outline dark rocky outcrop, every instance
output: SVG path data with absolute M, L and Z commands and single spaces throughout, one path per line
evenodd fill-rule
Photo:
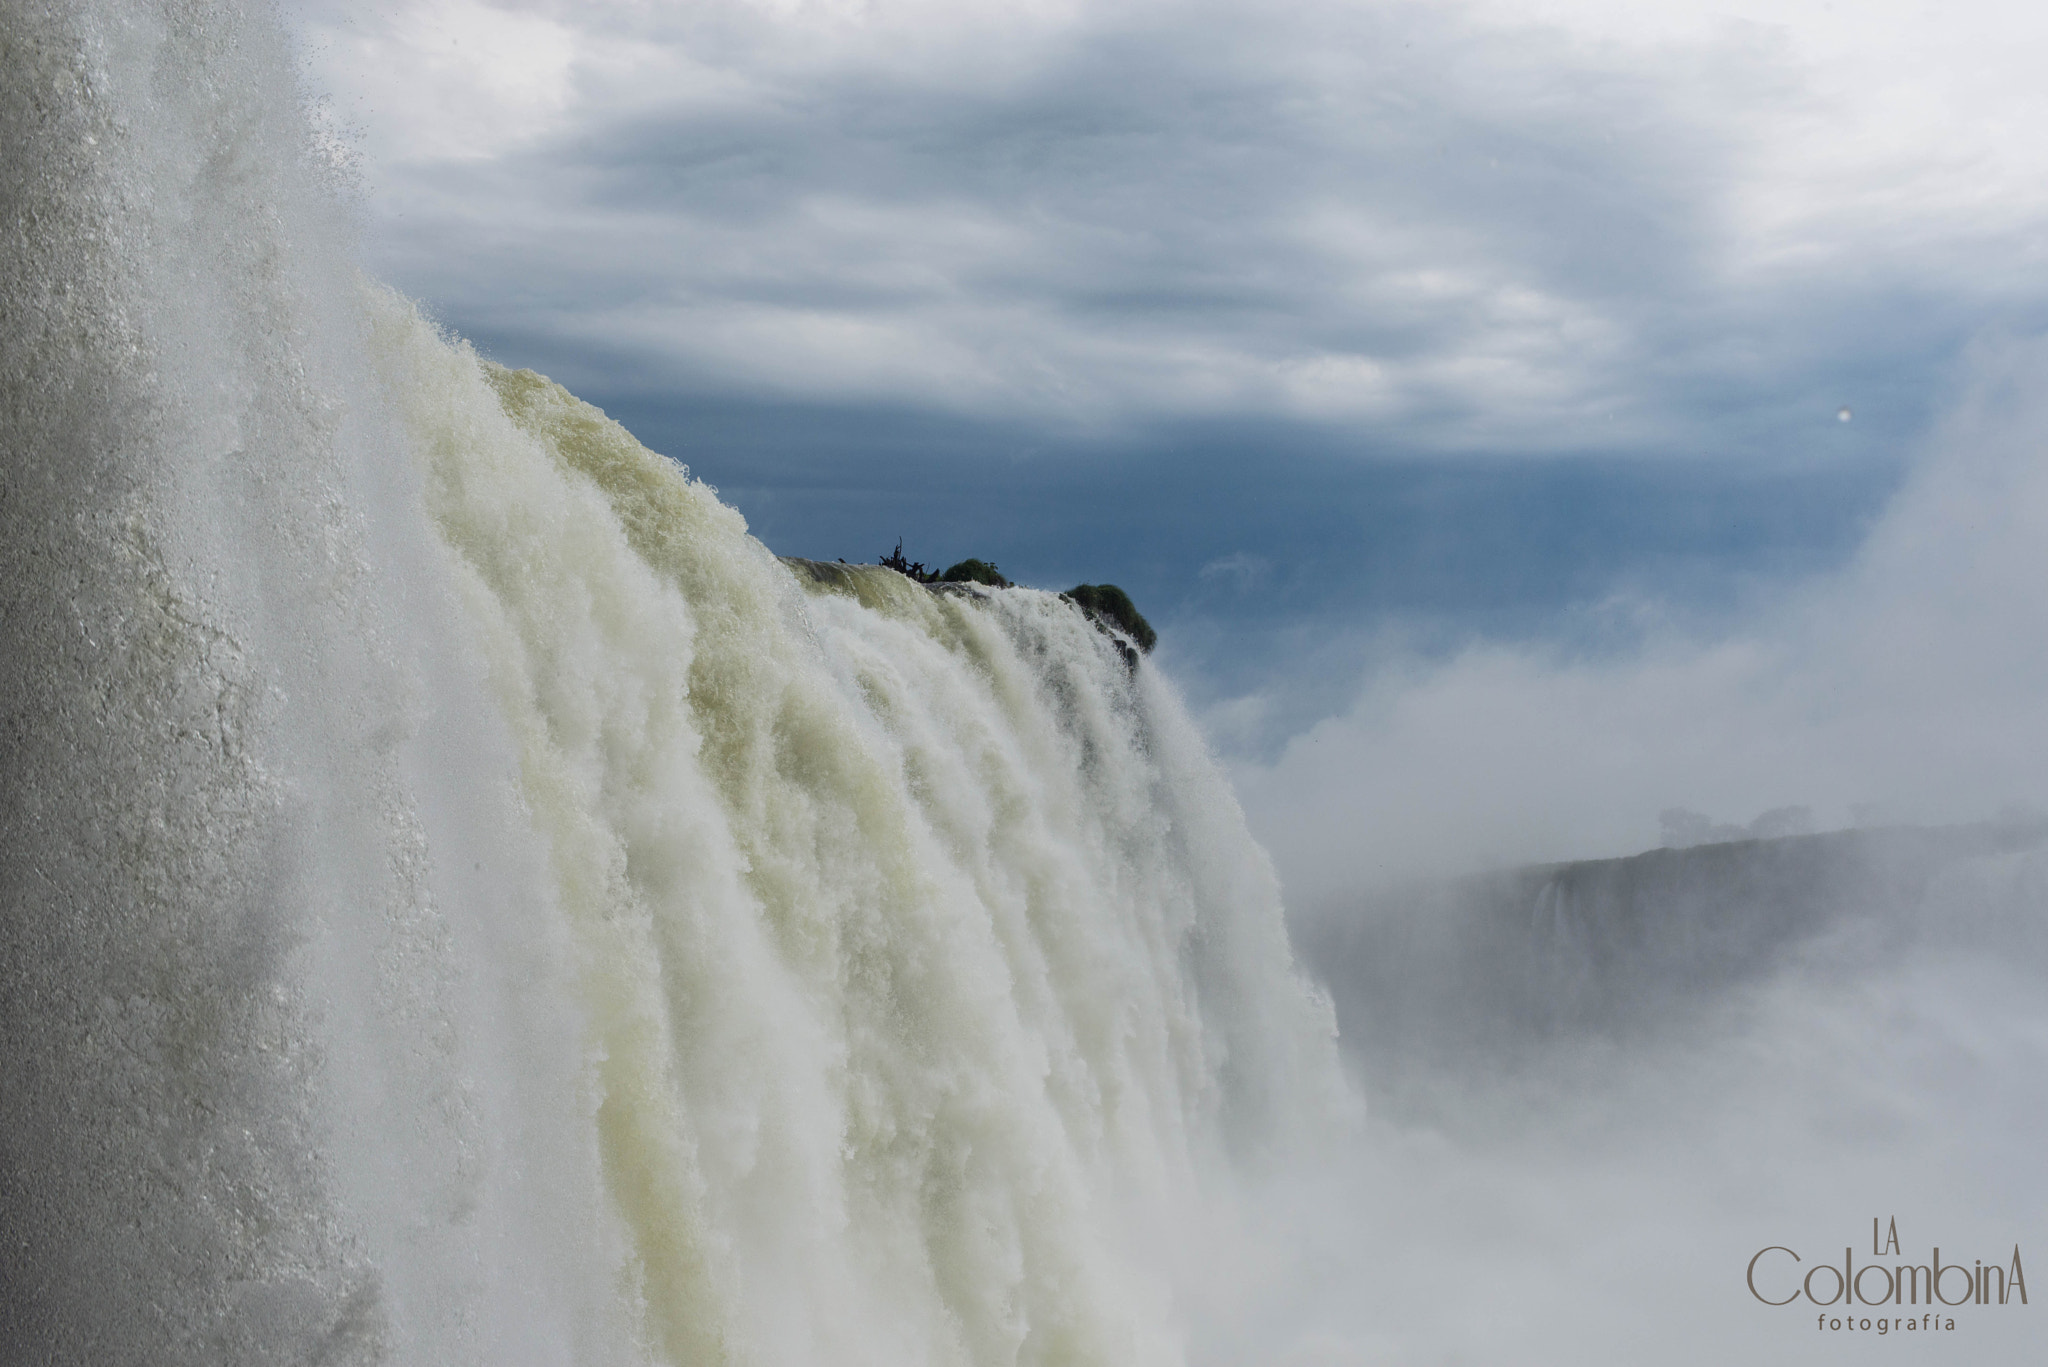
M 1074 604 L 1110 638 L 1133 671 L 1142 653 L 1149 653 L 1156 646 L 1157 634 L 1121 588 L 1113 584 L 1081 585 L 1059 596 Z M 900 538 L 892 551 L 878 559 L 878 565 L 931 588 L 971 584 L 995 588 L 1015 587 L 993 563 L 974 558 L 959 561 L 941 573 L 928 572 L 922 562 L 908 560 Z M 862 596 L 858 582 L 846 562 L 818 562 L 796 557 L 779 557 L 790 569 L 814 582 L 856 596 Z
M 1156 632 L 1137 610 L 1128 595 L 1120 588 L 1112 584 L 1092 585 L 1082 584 L 1062 595 L 1082 608 L 1092 616 L 1129 636 L 1141 651 L 1149 653 L 1156 644 Z

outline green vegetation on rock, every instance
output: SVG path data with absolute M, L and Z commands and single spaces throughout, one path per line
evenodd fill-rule
M 1089 585 L 1083 584 L 1062 595 L 1097 617 L 1129 635 L 1141 650 L 1149 653 L 1156 643 L 1156 632 L 1138 612 L 1126 592 L 1114 585 Z
M 939 582 L 954 583 L 971 582 L 996 587 L 1011 587 L 1011 581 L 1002 575 L 994 564 L 971 558 L 957 563 L 944 571 L 939 577 Z

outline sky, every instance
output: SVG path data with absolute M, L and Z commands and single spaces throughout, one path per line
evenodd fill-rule
M 488 3 L 285 0 L 329 147 L 358 183 L 367 265 L 495 360 L 548 373 L 719 488 L 778 553 L 872 561 L 895 544 L 934 567 L 975 555 L 1038 587 L 1119 582 L 1162 632 L 1159 659 L 1189 695 L 1296 897 L 1456 866 L 1625 852 L 1657 842 L 1661 813 L 1683 806 L 1724 822 L 1806 804 L 1817 822 L 1969 818 L 2043 799 L 2048 743 L 2026 688 L 2047 517 L 2033 436 L 2048 320 L 2048 11 L 2002 4 L 1102 3 Z

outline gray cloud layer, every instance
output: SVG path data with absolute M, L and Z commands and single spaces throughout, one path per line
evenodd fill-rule
M 442 17 L 452 52 L 528 26 L 562 50 L 540 76 L 472 86 L 472 108 L 412 109 L 394 84 L 368 112 L 378 255 L 388 273 L 498 351 L 601 394 L 712 393 L 771 399 L 905 404 L 1026 424 L 1117 430 L 1165 419 L 1261 414 L 1327 425 L 1379 450 L 1796 452 L 1839 403 L 1896 430 L 1924 421 L 1931 371 L 1991 314 L 2030 325 L 2048 297 L 2040 262 L 1993 277 L 1971 265 L 2008 226 L 1905 233 L 1808 229 L 1772 237 L 1748 224 L 1743 205 L 1769 142 L 1809 99 L 1797 63 L 1747 29 L 1692 46 L 1627 52 L 1445 6 L 1102 4 L 1076 14 L 875 11 L 856 21 L 727 4 L 679 10 L 415 8 Z M 330 86 L 428 47 L 427 28 L 307 12 Z M 521 135 L 454 137 L 496 119 Z

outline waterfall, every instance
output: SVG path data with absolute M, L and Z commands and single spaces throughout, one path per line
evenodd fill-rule
M 344 179 L 307 121 L 274 20 L 231 4 L 8 4 L 0 31 L 0 394 L 0 823 L 0 1338 L 10 1361 L 120 1363 L 1177 1363 L 1185 1318 L 1159 1250 L 1184 1210 L 1342 1108 L 1328 1005 L 1294 971 L 1270 867 L 1170 684 L 1062 598 L 1030 589 L 926 588 L 879 567 L 780 562 L 707 487 L 552 382 L 490 364 L 356 271 Z

